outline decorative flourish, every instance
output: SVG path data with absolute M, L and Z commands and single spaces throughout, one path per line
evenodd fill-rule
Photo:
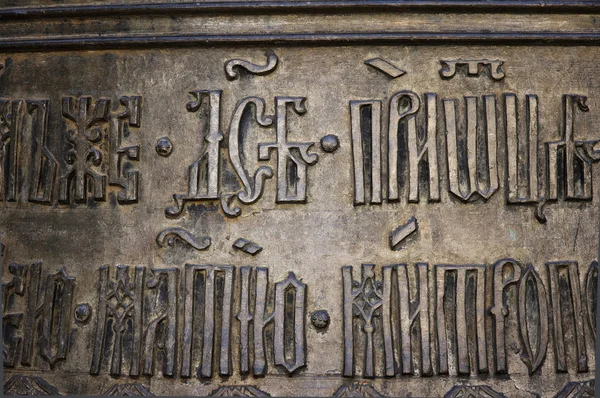
M 243 238 L 239 238 L 234 242 L 233 247 L 233 248 L 244 252 L 251 255 L 255 255 L 261 252 L 263 248 L 257 244 L 251 241 L 247 240 Z
M 268 397 L 271 395 L 252 386 L 222 386 L 208 394 L 211 396 L 234 396 L 257 397 Z
M 494 390 L 487 386 L 481 385 L 477 386 L 461 385 L 452 388 L 443 398 L 507 398 L 506 396 Z
M 593 398 L 595 393 L 595 380 L 590 380 L 582 382 L 571 382 L 566 385 L 554 398 Z
M 229 80 L 234 80 L 239 79 L 240 75 L 238 71 L 233 68 L 237 68 L 236 67 L 244 69 L 250 73 L 256 75 L 266 75 L 274 71 L 278 63 L 278 58 L 276 54 L 272 53 L 267 53 L 267 64 L 264 66 L 257 65 L 248 61 L 240 59 L 231 59 L 225 63 L 225 71 L 226 75 Z
M 374 389 L 370 384 L 362 382 L 355 382 L 349 385 L 343 385 L 337 389 L 333 396 L 334 397 L 384 397 Z
M 390 246 L 392 250 L 397 251 L 403 249 L 400 245 L 404 240 L 413 234 L 418 230 L 418 224 L 416 218 L 412 217 L 406 224 L 399 226 L 395 229 L 394 229 L 390 235 Z
M 457 65 L 468 65 L 467 73 L 471 76 L 479 76 L 480 74 L 479 66 L 489 66 L 490 70 L 490 76 L 495 80 L 502 80 L 505 76 L 504 70 L 501 68 L 505 61 L 484 59 L 476 60 L 468 60 L 459 59 L 455 60 L 440 60 L 441 67 L 440 72 L 441 77 L 449 79 L 455 75 Z
M 197 250 L 203 250 L 207 249 L 211 245 L 211 241 L 210 237 L 203 237 L 199 238 L 192 235 L 189 232 L 182 228 L 167 228 L 159 233 L 156 238 L 156 241 L 159 246 L 164 247 L 167 245 L 174 246 L 177 241 L 182 241 L 188 244 Z
M 49 395 L 58 396 L 60 395 L 57 389 L 40 377 L 36 377 L 16 375 L 10 378 L 10 380 L 4 384 L 4 388 L 3 391 L 5 395 L 28 395 L 32 396 Z
M 542 200 L 537 204 L 535 212 L 535 217 L 537 221 L 543 224 L 547 222 L 547 218 L 545 214 L 544 213 L 544 208 L 546 204 L 546 200 Z
M 141 384 L 137 383 L 130 383 L 126 384 L 116 384 L 101 395 L 103 396 L 154 396 L 146 387 Z
M 407 72 L 399 68 L 388 61 L 381 58 L 375 58 L 371 59 L 365 61 L 364 63 L 383 73 L 387 75 L 393 79 L 402 76 Z
M 238 197 L 234 194 L 225 194 L 220 197 L 221 206 L 224 213 L 227 217 L 234 218 L 241 214 L 241 208 L 237 206 L 232 207 L 233 201 Z

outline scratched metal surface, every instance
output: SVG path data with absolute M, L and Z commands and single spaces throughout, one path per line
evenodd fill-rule
M 237 10 L 197 8 L 185 14 L 169 9 L 142 12 L 80 9 L 14 9 L 10 2 L 1 5 L 0 74 L 0 227 L 2 248 L 4 393 L 8 394 L 325 396 L 552 397 L 586 396 L 594 391 L 599 197 L 598 178 L 600 103 L 597 9 L 584 3 L 556 2 L 549 11 L 506 5 L 502 15 L 467 3 L 439 13 L 403 3 L 375 3 L 372 10 L 340 3 L 326 10 L 300 2 L 290 12 L 228 4 Z

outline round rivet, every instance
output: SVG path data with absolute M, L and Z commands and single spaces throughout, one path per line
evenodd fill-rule
M 322 149 L 326 152 L 330 153 L 336 151 L 339 147 L 339 140 L 337 136 L 335 135 L 330 134 L 323 137 L 322 138 L 320 142 L 321 144 Z
M 87 321 L 91 314 L 91 308 L 89 304 L 81 304 L 76 307 L 75 312 L 75 319 L 80 322 L 84 322 Z
M 330 320 L 328 312 L 325 310 L 320 310 L 313 312 L 311 315 L 311 323 L 317 328 L 321 329 L 326 328 L 329 324 Z
M 167 157 L 171 154 L 173 149 L 173 145 L 171 141 L 168 137 L 161 137 L 163 138 L 159 138 L 156 144 L 156 151 L 160 156 Z

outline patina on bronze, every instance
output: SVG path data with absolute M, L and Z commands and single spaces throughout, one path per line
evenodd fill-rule
M 36 0 L 0 1 L 0 228 L 2 288 L 4 394 L 267 396 L 586 397 L 594 394 L 600 203 L 600 85 L 599 81 L 600 3 L 589 1 L 291 1 L 162 3 L 149 0 L 110 1 L 87 4 L 69 0 L 51 6 Z

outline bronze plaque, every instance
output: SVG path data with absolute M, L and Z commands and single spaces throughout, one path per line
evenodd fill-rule
M 600 3 L 581 1 L 335 1 L 162 3 L 153 1 L 55 2 L 2 0 L 0 10 L 0 172 L 4 394 L 466 397 L 592 397 L 594 392 L 600 203 L 600 59 Z

